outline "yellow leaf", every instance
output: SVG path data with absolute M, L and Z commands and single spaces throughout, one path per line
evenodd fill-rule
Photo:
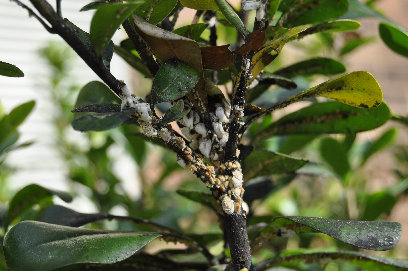
M 251 81 L 268 65 L 273 61 L 280 52 L 285 44 L 290 41 L 297 38 L 298 34 L 310 27 L 310 25 L 303 25 L 288 29 L 282 28 L 276 30 L 277 36 L 270 41 L 266 43 L 263 47 L 254 54 L 252 61 L 252 73 L 253 77 Z
M 382 102 L 383 96 L 381 88 L 375 78 L 370 73 L 363 71 L 356 71 L 325 82 L 321 84 L 292 97 L 287 100 L 293 102 L 303 100 L 303 99 L 315 96 L 321 96 L 337 100 L 343 103 L 354 106 L 368 108 L 377 106 Z
M 198 10 L 218 10 L 218 7 L 214 0 L 180 0 L 181 4 L 186 7 Z

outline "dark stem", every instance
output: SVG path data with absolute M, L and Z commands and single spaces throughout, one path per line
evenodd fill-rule
M 32 16 L 39 21 L 42 25 L 49 33 L 54 34 L 55 34 L 55 31 L 39 16 L 30 8 L 18 0 L 10 0 L 14 2 L 16 2 L 15 3 L 28 11 L 30 17 L 31 16 Z
M 148 49 L 144 42 L 137 33 L 132 26 L 131 23 L 130 19 L 126 19 L 122 25 L 130 39 L 134 45 L 136 50 L 139 54 L 142 60 L 147 66 L 150 72 L 153 76 L 158 72 L 159 66 L 151 54 L 148 53 Z
M 29 0 L 37 10 L 48 22 L 52 27 L 53 31 L 63 38 L 67 43 L 86 63 L 111 89 L 116 95 L 121 96 L 122 90 L 125 84 L 123 82 L 116 79 L 105 66 L 103 63 L 102 58 L 98 57 L 94 51 L 86 46 L 81 40 L 78 36 L 75 30 L 66 24 L 64 20 L 56 13 L 51 5 L 47 2 L 43 0 Z
M 57 13 L 61 18 L 62 16 L 61 4 L 62 0 L 56 0 L 56 7 Z
M 251 270 L 252 266 L 251 257 L 251 252 L 246 226 L 246 218 L 241 214 L 232 213 L 234 214 L 224 216 L 224 228 L 230 249 L 233 267 L 237 271 L 247 268 L 247 270 Z

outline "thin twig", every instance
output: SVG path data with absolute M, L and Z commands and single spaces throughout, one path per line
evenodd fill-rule
M 52 34 L 55 34 L 55 32 L 52 27 L 51 27 L 39 16 L 30 8 L 26 5 L 18 0 L 9 0 L 13 2 L 14 2 L 21 7 L 27 10 L 29 14 L 30 18 L 32 16 L 39 21 L 48 32 Z
M 116 95 L 121 96 L 122 94 L 122 88 L 126 85 L 121 81 L 117 80 L 104 65 L 102 58 L 97 56 L 94 50 L 85 45 L 83 41 L 79 37 L 77 31 L 69 26 L 55 11 L 51 5 L 46 0 L 29 0 L 35 8 L 47 22 L 51 25 L 53 32 L 62 37 L 71 47 L 101 79 L 105 82 Z M 47 25 L 42 23 L 47 30 L 50 29 Z M 21 3 L 16 0 L 12 0 L 17 3 Z
M 56 8 L 57 14 L 61 17 L 62 17 L 62 13 L 61 4 L 62 0 L 56 0 Z

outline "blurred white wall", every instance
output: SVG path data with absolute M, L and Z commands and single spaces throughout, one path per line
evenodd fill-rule
M 45 87 L 49 79 L 49 70 L 44 60 L 39 57 L 38 50 L 52 40 L 63 40 L 57 36 L 49 34 L 36 19 L 29 17 L 26 11 L 11 1 L 0 0 L 0 60 L 13 64 L 23 70 L 25 77 L 21 78 L 15 78 L 0 76 L 0 100 L 7 112 L 16 105 L 34 99 L 37 103 L 34 111 L 20 129 L 21 135 L 20 142 L 32 140 L 36 143 L 28 148 L 16 151 L 7 157 L 7 163 L 17 169 L 10 182 L 13 190 L 21 187 L 29 183 L 36 183 L 44 185 L 50 188 L 67 189 L 66 174 L 66 169 L 61 158 L 53 145 L 53 138 L 55 137 L 51 123 L 51 118 L 55 109 L 50 101 L 49 92 Z M 67 18 L 81 28 L 88 32 L 93 11 L 79 12 L 80 8 L 90 1 L 70 0 L 62 2 L 63 16 Z M 74 73 L 75 81 L 83 85 L 92 80 L 98 80 L 97 76 L 78 58 L 76 62 Z M 129 69 L 123 61 L 114 56 L 111 66 L 112 73 L 119 79 L 129 81 Z M 49 1 L 52 5 L 56 1 Z M 30 2 L 23 0 L 24 4 Z M 124 33 L 117 33 L 119 36 Z

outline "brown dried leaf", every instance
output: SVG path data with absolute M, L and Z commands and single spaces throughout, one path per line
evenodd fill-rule
M 266 35 L 265 31 L 256 30 L 248 35 L 248 41 L 238 49 L 234 52 L 238 54 L 239 54 L 243 56 L 247 55 L 249 52 L 258 50 L 261 46 L 262 45 Z
M 226 68 L 232 64 L 234 60 L 234 56 L 232 52 L 228 49 L 229 45 L 224 45 L 222 46 L 215 46 L 201 47 L 202 61 L 204 70 L 205 69 L 212 69 L 217 70 Z

